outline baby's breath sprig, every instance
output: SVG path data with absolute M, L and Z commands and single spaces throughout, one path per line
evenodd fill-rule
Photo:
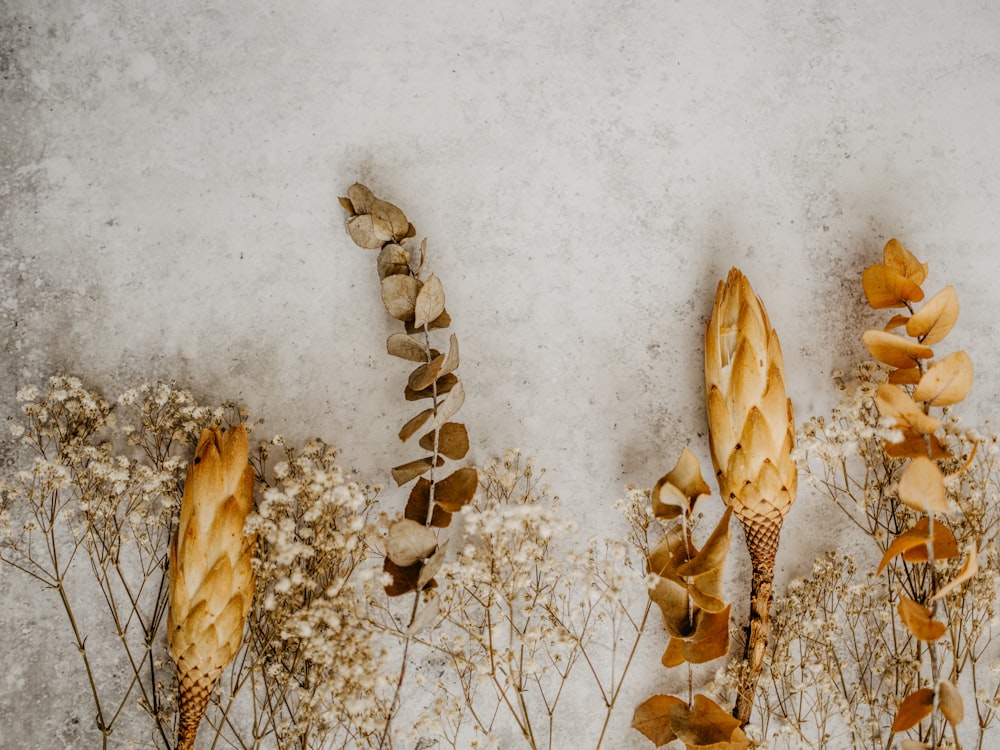
M 437 584 L 434 577 L 443 560 L 447 543 L 440 538 L 439 530 L 449 526 L 453 515 L 472 500 L 478 485 L 478 471 L 473 467 L 458 468 L 445 477 L 438 472 L 447 459 L 462 460 L 470 449 L 466 425 L 451 420 L 464 403 L 465 391 L 455 372 L 459 364 L 458 338 L 451 333 L 446 353 L 432 347 L 432 331 L 449 328 L 451 319 L 445 308 L 445 294 L 440 278 L 432 274 L 425 278 L 422 274 L 426 257 L 426 238 L 416 249 L 404 243 L 415 236 L 415 230 L 399 207 L 375 197 L 367 187 L 354 183 L 340 202 L 349 214 L 346 225 L 349 236 L 362 248 L 379 250 L 377 264 L 382 300 L 388 313 L 404 324 L 404 331 L 392 334 L 385 344 L 390 355 L 419 364 L 410 374 L 403 394 L 407 401 L 428 401 L 429 406 L 407 420 L 398 434 L 403 443 L 422 432 L 418 444 L 427 454 L 391 469 L 393 478 L 399 487 L 414 481 L 403 515 L 390 524 L 385 543 L 384 571 L 390 579 L 385 588 L 389 597 L 415 593 L 407 628 L 402 633 L 404 644 L 399 678 L 380 747 L 387 743 L 407 668 L 407 657 L 423 594 Z

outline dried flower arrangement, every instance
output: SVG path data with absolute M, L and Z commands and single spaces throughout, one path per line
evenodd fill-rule
M 574 714 L 562 708 L 587 697 L 596 707 L 593 734 L 575 745 L 607 747 L 609 728 L 654 603 L 669 635 L 662 666 L 687 666 L 687 696 L 654 695 L 636 709 L 632 725 L 658 746 L 678 742 L 690 750 L 789 746 L 888 747 L 898 735 L 902 750 L 986 745 L 1000 705 L 1000 681 L 986 668 L 995 634 L 1000 436 L 960 429 L 947 411 L 970 391 L 973 364 L 963 351 L 933 361 L 933 350 L 958 319 L 957 295 L 949 286 L 918 308 L 928 270 L 894 239 L 862 281 L 873 308 L 907 308 L 882 331 L 865 332 L 864 345 L 883 366 L 862 365 L 831 420 L 808 420 L 798 441 L 807 480 L 875 541 L 880 557 L 865 577 L 851 558 L 830 552 L 783 597 L 772 592 L 779 531 L 796 494 L 795 434 L 778 339 L 760 300 L 736 268 L 719 285 L 705 340 L 705 378 L 711 457 L 726 510 L 707 536 L 698 532 L 703 498 L 711 493 L 694 455 L 687 450 L 651 491 L 632 490 L 618 506 L 632 528 L 628 540 L 579 539 L 532 463 L 513 450 L 481 467 L 442 468 L 471 450 L 466 426 L 452 420 L 464 402 L 456 335 L 441 352 L 432 334 L 450 327 L 441 280 L 425 273 L 426 240 L 414 247 L 415 229 L 400 209 L 355 184 L 341 200 L 354 243 L 378 251 L 377 266 L 384 308 L 405 327 L 386 341 L 388 354 L 415 363 L 404 390 L 405 400 L 427 402 L 398 432 L 404 443 L 416 436 L 425 454 L 391 469 L 397 487 L 412 484 L 402 513 L 376 512 L 379 488 L 359 485 L 337 466 L 335 450 L 318 440 L 293 450 L 279 436 L 251 451 L 246 413 L 233 405 L 205 408 L 171 384 L 145 385 L 109 403 L 68 376 L 18 393 L 25 419 L 13 427 L 31 457 L 30 467 L 0 480 L 0 559 L 54 591 L 66 613 L 96 712 L 102 747 L 137 731 L 155 748 L 193 748 L 200 723 L 204 746 L 300 748 L 499 747 L 551 748 Z M 730 608 L 721 595 L 733 514 L 742 522 L 752 566 L 750 612 L 742 653 L 700 694 L 695 693 L 695 668 L 730 654 Z M 105 684 L 76 611 L 91 590 L 107 604 L 108 629 L 131 673 L 124 687 Z M 434 664 L 433 679 L 422 669 L 406 684 L 408 664 Z

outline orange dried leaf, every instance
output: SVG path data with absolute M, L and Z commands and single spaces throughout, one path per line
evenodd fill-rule
M 730 520 L 733 510 L 729 506 L 703 547 L 693 559 L 678 566 L 676 570 L 680 576 L 689 577 L 695 577 L 700 576 L 710 571 L 719 569 L 724 565 L 726 556 L 730 545 Z
M 922 263 L 896 239 L 892 238 L 887 243 L 883 252 L 883 263 L 893 271 L 906 277 L 919 286 L 927 278 L 928 268 L 927 264 Z
M 942 680 L 938 685 L 938 706 L 947 721 L 954 727 L 961 722 L 964 717 L 964 703 L 960 693 L 954 684 L 947 680 Z
M 947 627 L 944 623 L 932 619 L 931 610 L 924 606 L 902 595 L 897 609 L 904 625 L 914 637 L 922 641 L 932 642 L 940 638 L 946 632 Z
M 929 688 L 921 688 L 908 695 L 901 703 L 891 729 L 892 733 L 905 732 L 915 726 L 932 713 L 933 707 L 934 691 Z
M 919 286 L 905 276 L 882 264 L 866 267 L 862 277 L 862 283 L 865 294 L 871 307 L 877 309 L 905 307 L 907 302 L 915 302 L 923 299 L 923 293 Z
M 465 425 L 460 423 L 449 422 L 442 425 L 437 434 L 438 451 L 449 459 L 458 460 L 466 455 L 470 446 L 468 435 Z M 434 432 L 432 431 L 420 438 L 419 446 L 427 450 L 434 450 Z
M 946 458 L 950 456 L 949 452 L 935 435 L 925 435 L 905 427 L 902 431 L 903 441 L 895 443 L 886 442 L 883 447 L 887 455 L 894 458 L 912 458 L 922 456 L 928 456 L 934 459 Z M 930 451 L 928 454 L 928 441 L 930 445 Z
M 670 712 L 673 707 L 678 705 L 686 707 L 683 701 L 675 696 L 661 695 L 654 695 L 641 704 L 636 710 L 633 717 L 632 727 L 640 732 L 659 747 L 672 741 L 677 737 L 670 726 Z
M 896 334 L 876 329 L 869 329 L 863 333 L 862 338 L 864 344 L 870 353 L 879 361 L 897 368 L 906 369 L 914 367 L 920 359 L 925 359 L 933 357 L 933 352 L 930 348 Z
M 887 548 L 875 573 L 879 576 L 891 560 L 896 557 L 907 552 L 915 547 L 925 547 L 930 538 L 927 527 L 920 531 L 918 525 L 900 535 Z M 929 521 L 926 517 L 921 519 L 922 523 Z
M 949 527 L 940 519 L 935 519 L 933 529 L 933 556 L 936 561 L 950 559 L 958 556 L 959 552 L 957 540 Z M 929 558 L 926 542 L 925 544 L 911 547 L 904 552 L 902 556 L 905 562 L 926 562 Z M 925 516 L 906 534 L 929 537 L 930 527 L 930 519 Z
M 416 415 L 407 422 L 401 429 L 399 433 L 399 439 L 404 442 L 414 435 L 431 417 L 434 413 L 432 409 L 426 409 Z
M 946 514 L 950 512 L 946 497 L 943 474 L 937 465 L 925 456 L 917 456 L 905 468 L 899 481 L 898 490 L 899 499 L 910 508 L 921 512 Z
M 729 631 L 730 605 L 718 612 L 710 612 L 698 609 L 695 614 L 695 629 L 691 636 L 681 641 L 681 650 L 684 660 L 693 664 L 700 664 L 708 662 L 726 655 L 729 649 Z
M 449 476 L 436 484 L 434 498 L 436 503 L 445 510 L 453 513 L 460 511 L 462 507 L 472 500 L 478 487 L 478 471 L 473 467 L 465 467 L 457 470 Z
M 687 505 L 689 512 L 693 511 L 696 504 L 700 498 L 711 494 L 711 490 L 701 473 L 700 464 L 696 456 L 688 449 L 684 447 L 674 467 L 664 478 L 669 483 L 678 489 L 687 500 Z
M 896 314 L 888 321 L 884 328 L 885 331 L 890 331 L 898 327 L 906 325 L 910 318 L 908 316 L 900 314 Z
M 876 391 L 876 405 L 881 416 L 892 421 L 894 426 L 904 431 L 911 429 L 918 433 L 930 435 L 942 425 L 939 420 L 924 413 L 908 394 L 900 386 L 889 384 L 880 384 Z
M 683 702 L 669 706 L 670 726 L 678 738 L 684 743 L 688 750 L 746 750 L 751 744 L 739 726 L 740 722 L 721 708 L 713 701 L 703 695 L 697 694 L 690 709 Z
M 917 313 L 912 316 L 906 324 L 906 331 L 909 336 L 919 339 L 923 344 L 932 345 L 942 340 L 950 331 L 956 323 L 959 313 L 959 305 L 956 290 L 951 286 L 947 286 L 932 297 Z
M 967 395 L 972 386 L 974 366 L 971 359 L 965 351 L 957 351 L 934 363 L 925 373 L 913 394 L 913 399 L 918 402 L 926 402 L 928 406 L 946 406 L 961 402 Z
M 955 578 L 940 589 L 931 598 L 932 601 L 942 598 L 950 593 L 959 587 L 977 573 L 979 569 L 977 555 L 978 555 L 976 543 L 972 542 L 966 561 L 959 573 Z
M 668 476 L 665 475 L 658 480 L 651 493 L 651 501 L 653 516 L 665 520 L 671 520 L 682 515 L 687 504 L 687 499 L 684 495 L 676 486 L 669 482 Z
M 672 668 L 683 664 L 685 660 L 683 649 L 685 641 L 681 638 L 671 636 L 668 642 L 668 645 L 661 659 L 661 664 L 666 668 Z
M 920 380 L 922 375 L 918 367 L 913 367 L 909 368 L 892 370 L 889 374 L 887 380 L 888 383 L 899 385 L 916 385 Z

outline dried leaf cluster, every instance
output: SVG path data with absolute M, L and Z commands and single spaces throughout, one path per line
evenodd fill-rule
M 783 359 L 780 344 L 763 305 L 742 273 L 734 267 L 717 289 L 712 316 L 705 335 L 705 383 L 712 460 L 723 499 L 742 523 L 752 566 L 750 612 L 741 677 L 733 713 L 744 726 L 749 720 L 767 645 L 775 561 L 782 523 L 796 497 L 798 471 L 791 454 L 794 443 L 794 427 L 792 403 L 785 393 Z
M 904 459 L 896 490 L 900 503 L 919 514 L 919 520 L 898 533 L 886 549 L 878 569 L 879 574 L 898 555 L 910 566 L 926 566 L 928 573 L 921 578 L 924 584 L 899 595 L 898 613 L 901 621 L 914 638 L 927 644 L 932 685 L 913 690 L 903 698 L 890 731 L 907 732 L 939 710 L 953 730 L 964 716 L 963 701 L 954 683 L 941 675 L 937 642 L 947 633 L 947 624 L 940 620 L 940 601 L 972 577 L 978 570 L 976 541 L 969 544 L 961 570 L 949 580 L 941 580 L 939 563 L 959 555 L 957 541 L 945 518 L 956 511 L 947 501 L 946 477 L 939 463 L 952 455 L 937 434 L 943 423 L 930 410 L 963 401 L 972 386 L 973 368 L 971 358 L 961 350 L 935 361 L 931 346 L 940 343 L 954 326 L 960 312 L 956 292 L 948 285 L 916 309 L 915 305 L 924 299 L 923 285 L 929 269 L 894 238 L 885 245 L 883 263 L 868 267 L 863 274 L 863 289 L 872 308 L 904 308 L 909 314 L 895 314 L 883 330 L 867 330 L 862 339 L 873 357 L 891 368 L 886 382 L 877 388 L 874 401 L 884 423 L 898 433 L 885 440 L 884 451 L 891 457 Z M 938 725 L 930 720 L 928 733 L 908 742 L 907 750 L 939 747 Z M 906 336 L 892 332 L 902 328 Z
M 702 476 L 698 459 L 684 448 L 674 468 L 658 481 L 652 492 L 652 513 L 665 527 L 663 539 L 647 554 L 649 597 L 661 610 L 665 627 L 670 638 L 661 662 L 667 669 L 687 663 L 689 672 L 689 693 L 686 700 L 672 695 L 654 695 L 639 706 L 633 718 L 633 726 L 658 746 L 680 739 L 687 749 L 745 750 L 751 744 L 740 727 L 740 722 L 705 695 L 692 695 L 690 676 L 691 665 L 704 663 L 728 655 L 730 606 L 722 598 L 724 567 L 730 544 L 730 521 L 733 510 L 728 508 L 700 549 L 695 546 L 692 534 L 696 506 L 712 492 Z

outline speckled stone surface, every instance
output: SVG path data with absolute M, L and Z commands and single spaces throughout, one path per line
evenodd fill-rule
M 628 484 L 651 486 L 686 444 L 708 464 L 700 344 L 717 282 L 733 264 L 743 269 L 766 304 L 781 337 L 798 418 L 828 410 L 835 397 L 828 376 L 862 358 L 860 331 L 882 319 L 864 308 L 859 275 L 894 235 L 932 266 L 928 291 L 953 283 L 964 308 L 950 343 L 968 348 L 979 368 L 969 418 L 988 418 L 1000 399 L 1000 380 L 991 369 L 1000 341 L 995 323 L 1000 189 L 1000 5 L 824 2 L 443 2 L 86 2 L 7 0 L 0 10 L 0 405 L 9 420 L 17 387 L 65 370 L 106 391 L 152 378 L 176 379 L 207 401 L 237 398 L 289 440 L 322 435 L 368 480 L 386 482 L 389 467 L 402 461 L 397 440 L 405 369 L 385 355 L 383 340 L 393 328 L 379 301 L 373 257 L 350 243 L 336 198 L 358 179 L 403 208 L 429 244 L 431 269 L 442 278 L 461 348 L 474 461 L 514 446 L 537 456 L 553 488 L 593 534 L 616 528 L 611 505 Z M 91 713 L 59 608 L 43 589 L 0 565 L 0 748 L 95 747 Z M 788 519 L 778 566 L 779 586 L 823 549 L 853 544 L 831 513 L 805 491 Z M 628 726 L 633 704 L 661 686 L 660 672 L 637 671 L 612 726 L 615 749 L 647 746 Z M 731 557 L 733 592 L 744 590 L 745 552 Z M 581 722 L 568 725 L 555 746 L 578 747 Z M 642 657 L 655 664 L 663 639 L 647 637 Z M 2 463 L 10 465 L 12 441 L 4 434 Z

